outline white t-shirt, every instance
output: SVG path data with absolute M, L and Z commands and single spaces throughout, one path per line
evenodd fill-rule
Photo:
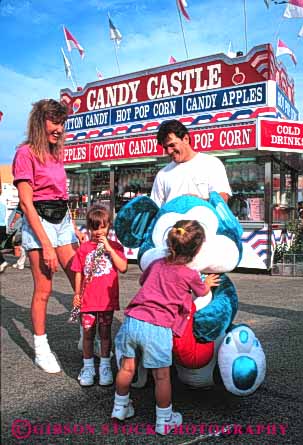
M 151 199 L 160 207 L 172 199 L 182 195 L 189 194 L 197 195 L 207 200 L 211 191 L 222 192 L 232 195 L 225 168 L 222 162 L 218 158 L 202 153 L 197 153 L 191 160 L 181 163 L 170 162 L 169 164 L 159 171 L 155 178 L 151 194 Z

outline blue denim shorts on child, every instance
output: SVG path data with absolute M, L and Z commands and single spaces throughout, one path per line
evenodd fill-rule
M 136 354 L 136 350 L 139 350 L 142 356 L 142 363 L 145 368 L 160 368 L 172 366 L 172 348 L 173 344 L 172 339 L 172 330 L 169 328 L 159 326 L 128 316 L 126 316 L 115 339 L 116 352 L 117 362 L 119 363 L 121 358 L 124 357 L 135 358 Z
M 53 247 L 57 247 L 78 242 L 74 229 L 70 215 L 68 212 L 60 224 L 53 224 L 39 217 L 48 237 L 51 242 Z M 25 216 L 23 216 L 22 229 L 22 245 L 26 251 L 28 250 L 41 248 L 41 245 L 30 226 Z

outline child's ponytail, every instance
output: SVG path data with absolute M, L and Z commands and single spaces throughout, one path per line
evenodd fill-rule
M 202 245 L 205 239 L 205 233 L 203 228 L 198 221 L 194 220 L 181 220 L 176 223 L 173 227 L 168 234 L 167 244 L 169 253 L 167 257 L 167 262 L 177 264 L 186 264 L 192 260 Z

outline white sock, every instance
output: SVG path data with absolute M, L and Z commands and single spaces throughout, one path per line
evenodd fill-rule
M 110 367 L 110 357 L 101 357 L 100 362 L 100 367 Z
M 47 338 L 47 334 L 42 334 L 44 335 L 34 335 L 34 345 L 35 353 L 37 354 L 41 354 L 46 353 L 50 351 L 50 349 Z
M 34 333 L 34 342 L 35 346 L 37 346 L 43 344 L 48 343 L 47 336 L 47 334 L 39 335 L 35 335 Z
M 127 395 L 120 395 L 115 392 L 115 398 L 114 402 L 119 405 L 128 405 L 129 401 L 129 396 L 130 396 L 129 392 Z
M 156 415 L 160 417 L 165 417 L 167 418 L 171 416 L 172 412 L 172 404 L 170 404 L 169 407 L 163 408 L 161 408 L 156 405 Z
M 84 367 L 94 367 L 94 358 L 92 357 L 93 358 L 85 359 L 85 358 L 83 359 Z

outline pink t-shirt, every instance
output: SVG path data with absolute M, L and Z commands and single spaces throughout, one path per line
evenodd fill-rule
M 164 259 L 160 259 L 151 264 L 142 275 L 140 280 L 141 288 L 132 300 L 126 309 L 124 314 L 134 318 L 148 322 L 155 325 L 171 328 L 174 334 L 181 337 L 186 326 L 187 318 L 191 310 L 192 302 L 192 297 L 191 292 L 193 292 L 198 296 L 202 296 L 207 294 L 210 288 L 201 281 L 199 273 L 184 265 L 176 265 L 167 263 Z
M 63 161 L 54 159 L 50 154 L 43 165 L 31 150 L 29 145 L 23 145 L 18 148 L 14 158 L 12 168 L 14 179 L 14 186 L 21 180 L 28 181 L 33 190 L 33 201 L 44 200 L 56 200 L 60 199 L 64 200 L 68 200 L 66 177 Z
M 119 287 L 117 267 L 113 264 L 109 253 L 104 252 L 101 257 L 101 260 L 92 278 L 92 280 L 85 285 L 82 299 L 81 312 L 87 312 L 108 311 L 119 310 Z M 71 267 L 72 271 L 84 273 L 84 277 L 89 275 L 92 266 L 92 262 L 97 245 L 97 243 L 90 241 L 82 243 L 75 254 Z M 121 258 L 125 259 L 124 250 L 121 244 L 115 241 L 109 240 L 110 245 Z

